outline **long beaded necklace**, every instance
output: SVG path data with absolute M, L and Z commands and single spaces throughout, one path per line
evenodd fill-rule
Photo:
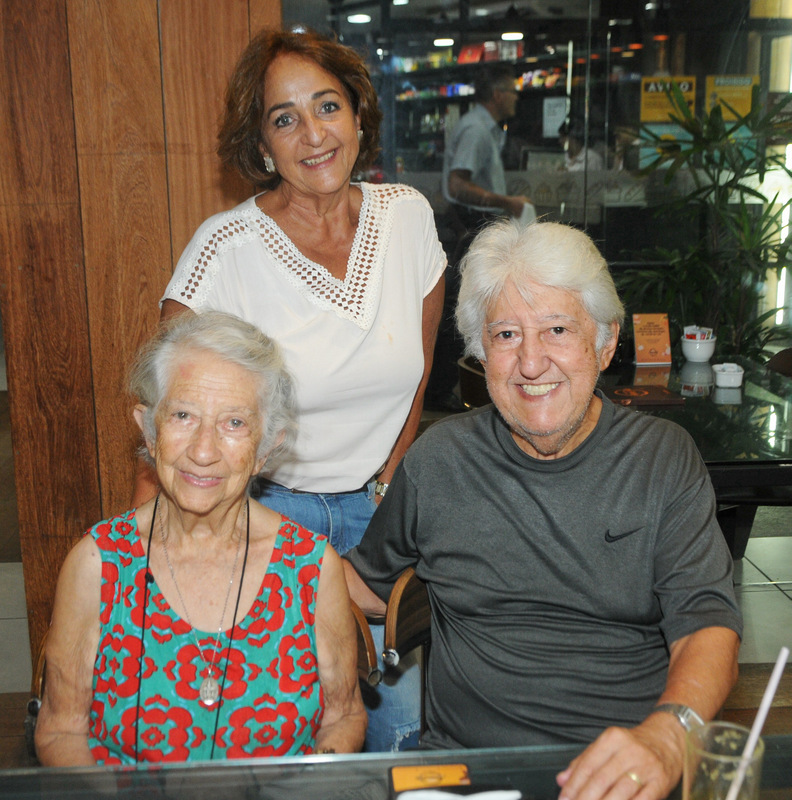
M 209 709 L 218 702 L 220 695 L 220 685 L 215 675 L 215 670 L 219 675 L 219 668 L 214 665 L 220 645 L 220 638 L 222 633 L 224 620 L 238 562 L 242 538 L 239 539 L 224 604 L 212 653 L 212 659 L 209 663 L 204 656 L 196 630 L 192 622 L 185 602 L 178 585 L 173 567 L 168 552 L 161 508 L 159 508 L 159 525 L 163 550 L 173 583 L 180 601 L 197 647 L 200 656 L 206 667 L 199 693 L 201 703 Z M 249 511 L 247 502 L 245 508 L 246 519 Z M 235 613 L 232 629 L 235 625 L 236 619 Z
M 149 569 L 152 539 L 159 506 L 160 494 L 156 497 L 152 516 L 146 553 L 145 572 L 145 582 L 143 602 L 143 612 L 141 616 L 139 672 L 135 721 L 135 762 L 139 762 L 139 727 L 141 703 L 141 694 L 143 670 L 143 659 L 145 655 L 145 627 L 148 599 L 150 595 L 149 584 L 154 582 L 154 578 Z M 239 586 L 226 654 L 225 667 L 222 674 L 222 680 L 218 693 L 218 699 L 222 694 L 225 684 L 231 647 L 241 596 L 249 550 L 250 538 L 250 526 L 249 499 L 246 499 L 245 511 L 246 517 L 246 544 Z M 215 723 L 212 738 L 212 746 L 209 758 L 213 760 L 221 704 L 218 702 L 215 717 Z M 169 559 L 168 563 L 175 586 L 178 589 Z M 197 636 L 193 627 L 188 618 L 188 622 L 192 629 L 197 643 Z M 160 514 L 159 518 L 162 536 L 162 519 Z M 202 659 L 206 663 L 199 646 L 198 649 Z M 186 611 L 183 600 L 179 591 L 179 596 Z M 219 634 L 215 647 L 219 646 Z M 234 571 L 237 564 L 235 558 Z M 220 624 L 222 630 L 222 617 Z M 237 557 L 239 551 L 238 544 Z

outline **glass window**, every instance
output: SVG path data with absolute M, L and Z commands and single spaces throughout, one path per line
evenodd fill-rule
M 762 324 L 764 329 L 789 321 L 786 314 L 789 291 L 784 267 L 791 191 L 785 162 L 791 136 L 782 110 L 769 123 L 759 111 L 788 96 L 792 82 L 792 20 L 783 15 L 786 4 L 764 0 L 598 0 L 568 0 L 564 3 L 526 2 L 404 0 L 364 2 L 314 0 L 283 12 L 287 24 L 302 22 L 339 35 L 344 42 L 366 52 L 384 111 L 381 163 L 374 179 L 411 183 L 424 192 L 442 220 L 446 205 L 441 186 L 443 159 L 453 128 L 474 103 L 473 88 L 477 71 L 486 63 L 509 65 L 518 95 L 515 115 L 502 123 L 505 133 L 502 155 L 509 194 L 529 196 L 539 216 L 581 226 L 594 236 L 617 275 L 626 274 L 623 287 L 629 304 L 645 310 L 669 310 L 672 324 L 726 325 L 729 350 L 741 349 L 748 321 L 777 308 Z M 669 292 L 679 293 L 690 279 L 701 296 L 699 307 L 667 308 Z M 636 268 L 654 268 L 654 294 L 638 291 Z M 738 292 L 747 281 L 752 287 L 739 314 L 721 294 Z M 765 231 L 763 237 L 739 236 L 739 226 Z M 723 281 L 699 279 L 702 270 L 723 274 Z M 353 14 L 369 16 L 370 22 L 351 22 Z M 731 181 L 731 192 L 718 191 L 717 184 Z

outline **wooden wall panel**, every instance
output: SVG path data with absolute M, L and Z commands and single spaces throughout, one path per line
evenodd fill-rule
M 249 0 L 250 20 L 251 37 L 264 28 L 271 29 L 280 29 L 282 21 L 282 4 L 281 0 Z
M 157 302 L 169 278 L 171 257 L 159 47 L 157 0 L 68 0 L 69 37 L 72 57 L 74 105 L 94 383 L 103 517 L 128 509 L 136 462 L 134 453 L 139 436 L 131 414 L 132 400 L 126 391 L 126 375 L 138 347 L 156 328 L 158 312 Z
M 49 621 L 55 579 L 64 555 L 79 535 L 99 514 L 99 489 L 78 194 L 65 6 L 63 2 L 34 3 L 29 0 L 5 0 L 0 6 L 0 118 L 4 119 L 0 152 L 0 233 L 2 241 L 0 292 L 6 351 L 18 508 L 31 644 L 35 649 Z
M 131 401 L 123 390 L 123 377 L 133 352 L 155 327 L 158 299 L 177 257 L 198 224 L 208 215 L 248 197 L 251 188 L 221 171 L 215 152 L 216 127 L 226 80 L 252 29 L 280 26 L 281 0 L 1 0 L 0 11 L 0 298 L 6 349 L 16 485 L 31 643 L 34 652 L 49 621 L 56 577 L 66 553 L 82 532 L 101 517 L 126 507 L 131 489 Z
M 216 154 L 216 136 L 227 81 L 240 54 L 249 41 L 248 0 L 161 0 L 161 35 L 172 242 L 175 262 L 201 222 L 210 215 L 234 206 L 252 193 L 251 187 L 223 169 Z

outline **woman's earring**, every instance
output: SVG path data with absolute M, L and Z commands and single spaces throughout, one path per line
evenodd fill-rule
M 273 159 L 269 156 L 265 156 L 263 157 L 265 168 L 269 173 L 275 173 L 276 171 L 275 165 Z
M 363 136 L 363 132 L 362 129 L 358 129 L 357 132 L 357 137 L 359 144 L 361 141 Z

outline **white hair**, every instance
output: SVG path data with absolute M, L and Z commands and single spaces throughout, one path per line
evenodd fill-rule
M 487 312 L 503 291 L 507 282 L 511 281 L 527 303 L 533 302 L 527 282 L 577 292 L 584 308 L 597 325 L 597 353 L 601 351 L 613 336 L 612 323 L 622 324 L 624 311 L 606 262 L 592 240 L 583 232 L 569 226 L 552 222 L 535 222 L 526 226 L 513 219 L 496 221 L 483 229 L 474 239 L 460 265 L 461 281 L 456 312 L 457 326 L 465 341 L 465 353 L 484 359 L 482 338 Z
M 129 388 L 145 408 L 143 415 L 143 432 L 146 439 L 153 442 L 156 438 L 156 413 L 167 391 L 174 368 L 188 351 L 207 351 L 250 372 L 259 382 L 259 408 L 263 434 L 256 453 L 258 458 L 281 454 L 292 445 L 296 432 L 296 405 L 293 381 L 286 369 L 277 343 L 254 326 L 232 315 L 217 311 L 207 311 L 199 314 L 184 313 L 165 322 L 155 336 L 141 348 L 130 373 Z M 140 454 L 150 462 L 147 450 L 143 447 Z M 274 446 L 282 432 L 284 441 Z

